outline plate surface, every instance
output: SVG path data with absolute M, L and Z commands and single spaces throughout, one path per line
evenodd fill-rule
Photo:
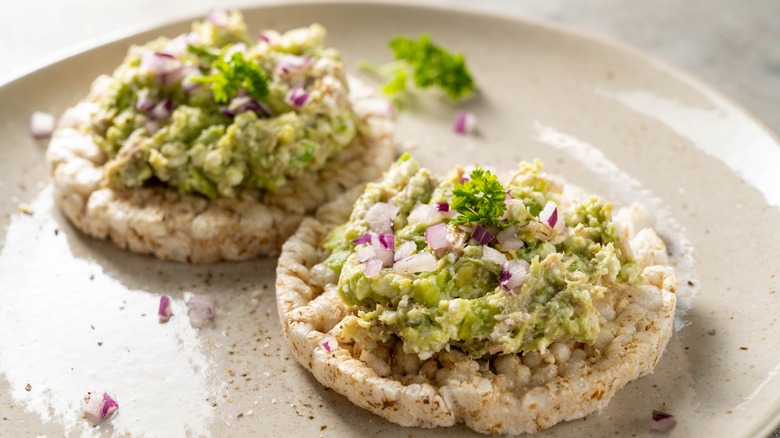
M 475 98 L 456 106 L 429 94 L 416 100 L 399 116 L 399 139 L 426 165 L 438 171 L 474 162 L 505 169 L 522 159 L 542 158 L 549 170 L 621 204 L 640 201 L 652 209 L 678 269 L 680 306 L 676 331 L 655 373 L 625 386 L 603 412 L 541 432 L 538 436 L 649 436 L 647 421 L 652 408 L 673 412 L 679 421 L 671 436 L 767 436 L 780 420 L 780 171 L 780 146 L 777 139 L 745 111 L 691 77 L 634 50 L 550 25 L 488 15 L 408 5 L 316 4 L 266 6 L 244 11 L 250 29 L 286 29 L 317 21 L 329 28 L 328 44 L 341 50 L 349 66 L 360 59 L 389 60 L 386 43 L 392 36 L 430 33 L 435 41 L 465 53 L 481 90 Z M 56 63 L 0 87 L 0 135 L 4 159 L 0 161 L 0 373 L 0 430 L 12 436 L 49 435 L 215 436 L 256 434 L 282 436 L 473 436 L 463 425 L 447 430 L 407 430 L 353 407 L 346 399 L 320 386 L 291 356 L 280 334 L 273 292 L 275 259 L 192 267 L 125 253 L 109 244 L 80 236 L 52 206 L 52 193 L 44 160 L 45 145 L 34 142 L 27 133 L 28 116 L 37 109 L 58 114 L 84 96 L 93 77 L 114 70 L 130 43 L 142 43 L 160 35 L 174 36 L 188 29 L 189 21 L 165 26 L 101 46 Z M 109 422 L 92 430 L 80 417 L 79 400 L 89 390 L 109 391 L 119 402 L 121 411 Z M 183 302 L 190 292 L 218 294 L 216 325 L 210 329 L 191 329 Z M 477 113 L 479 135 L 460 138 L 452 133 L 451 122 L 461 108 Z M 175 316 L 165 325 L 157 323 L 156 311 L 160 294 L 172 295 Z M 18 212 L 20 203 L 29 204 L 32 214 Z

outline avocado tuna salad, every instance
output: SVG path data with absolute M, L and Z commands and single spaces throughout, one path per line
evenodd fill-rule
M 624 207 L 613 216 L 614 204 L 545 173 L 539 161 L 523 162 L 512 172 L 495 173 L 481 167 L 456 168 L 440 178 L 405 154 L 378 181 L 368 184 L 364 190 L 322 208 L 314 219 L 307 219 L 283 249 L 277 272 L 277 300 L 286 335 L 297 357 L 324 384 L 339 391 L 355 403 L 399 424 L 432 427 L 464 422 L 475 430 L 492 434 L 531 432 L 582 416 L 604 406 L 620 386 L 654 369 L 672 332 L 676 282 L 663 241 L 646 225 L 648 213 L 639 206 Z
M 114 74 L 97 78 L 88 97 L 64 114 L 50 144 L 47 157 L 54 174 L 57 202 L 78 229 L 99 238 L 107 238 L 132 251 L 150 253 L 162 258 L 194 262 L 206 262 L 274 254 L 304 216 L 349 187 L 377 177 L 393 160 L 392 106 L 366 86 L 348 75 L 339 51 L 324 45 L 326 31 L 319 23 L 281 33 L 269 29 L 252 38 L 240 13 L 212 10 L 205 20 L 193 23 L 191 31 L 173 38 L 161 37 L 143 45 L 132 46 Z M 264 219 L 253 225 L 248 219 L 265 215 Z

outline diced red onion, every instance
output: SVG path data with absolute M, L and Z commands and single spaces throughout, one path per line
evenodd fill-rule
M 357 245 L 362 244 L 370 243 L 372 239 L 372 237 L 370 233 L 366 233 L 358 239 L 352 240 L 352 243 Z
M 476 118 L 474 114 L 468 111 L 463 111 L 458 113 L 455 119 L 454 127 L 454 131 L 458 134 L 464 135 L 470 133 L 474 131 L 476 127 Z
M 333 352 L 339 346 L 338 341 L 334 336 L 330 334 L 326 334 L 322 339 L 319 344 L 322 349 L 329 353 Z
M 428 272 L 436 270 L 437 266 L 437 262 L 434 256 L 428 252 L 420 252 L 395 262 L 393 266 L 394 271 L 399 274 L 411 274 L 419 272 Z
M 232 117 L 245 112 L 252 111 L 260 114 L 266 117 L 271 117 L 273 114 L 271 110 L 265 105 L 252 97 L 248 95 L 239 95 L 231 100 L 226 107 L 222 107 L 220 110 L 222 114 Z
M 136 102 L 135 108 L 140 111 L 148 111 L 152 109 L 157 104 L 157 100 L 152 97 L 148 89 L 143 89 L 138 92 L 138 98 Z
M 149 115 L 156 120 L 163 120 L 168 118 L 171 114 L 174 105 L 172 99 L 166 99 L 156 104 L 149 112 Z
M 562 217 L 560 216 L 558 207 L 556 203 L 552 201 L 548 201 L 545 206 L 543 210 L 539 213 L 539 219 L 542 223 L 546 224 L 555 230 L 561 232 L 565 227 L 565 225 Z
M 481 225 L 478 225 L 472 234 L 472 238 L 480 245 L 485 245 L 491 241 L 495 237 Z
M 507 262 L 506 256 L 501 252 L 489 246 L 486 245 L 482 247 L 483 253 L 483 257 L 482 255 L 483 260 L 489 261 L 495 263 L 500 266 Z
M 54 130 L 56 122 L 55 118 L 52 114 L 43 112 L 36 111 L 31 115 L 29 129 L 31 136 L 35 139 L 45 139 L 50 138 Z
M 212 295 L 208 294 L 206 295 L 195 295 L 186 303 L 188 310 L 188 315 L 192 326 L 198 328 L 204 327 L 212 324 L 213 322 L 215 313 L 214 308 L 216 304 L 216 297 Z
M 160 301 L 158 309 L 159 322 L 163 323 L 168 321 L 172 315 L 171 304 L 170 299 L 167 295 L 163 295 L 160 297 Z
M 417 248 L 417 245 L 412 241 L 406 241 L 397 248 L 394 255 L 394 260 L 397 261 L 407 257 L 411 256 Z
M 460 184 L 464 184 L 469 181 L 470 181 L 470 178 L 466 176 L 464 176 L 459 180 Z
M 425 239 L 429 246 L 434 250 L 444 249 L 452 246 L 451 242 L 447 238 L 447 228 L 445 223 L 441 223 L 427 227 L 425 231 Z
M 367 261 L 372 258 L 376 258 L 376 251 L 374 247 L 370 246 L 366 246 L 361 248 L 356 251 L 356 257 L 358 261 L 362 263 Z
M 502 265 L 499 274 L 500 289 L 507 291 L 511 290 L 523 283 L 524 279 L 528 272 L 529 264 L 523 260 L 509 260 Z
M 301 108 L 306 105 L 309 101 L 310 96 L 300 84 L 298 84 L 288 91 L 285 96 L 284 100 L 287 104 L 296 108 Z
M 651 431 L 666 432 L 676 425 L 676 418 L 671 414 L 661 411 L 653 410 L 649 423 L 649 427 Z
M 363 220 L 368 224 L 369 228 L 376 233 L 383 234 L 391 234 L 393 231 L 393 222 L 399 211 L 399 208 L 391 203 L 380 202 L 371 206 L 366 213 Z
M 442 212 L 448 212 L 450 211 L 450 207 L 449 203 L 443 202 L 445 203 L 436 203 L 436 205 L 435 207 L 437 211 Z
M 395 236 L 392 234 L 378 234 L 378 242 L 383 249 L 395 250 Z
M 312 64 L 312 61 L 310 57 L 306 57 L 291 55 L 282 55 L 277 58 L 277 69 L 279 73 L 285 75 L 298 72 Z
M 139 68 L 141 72 L 150 73 L 154 75 L 166 75 L 181 69 L 182 63 L 172 55 L 167 53 L 147 51 L 142 54 Z
M 496 236 L 497 241 L 501 245 L 501 249 L 505 251 L 512 251 L 520 249 L 524 246 L 524 242 L 517 235 L 517 226 L 512 225 L 499 232 Z
M 86 418 L 93 421 L 100 422 L 105 420 L 118 410 L 119 406 L 117 402 L 107 393 L 104 392 L 100 397 L 97 392 L 88 392 L 81 402 L 81 408 Z
M 268 44 L 273 44 L 282 38 L 280 33 L 274 30 L 267 30 L 261 32 L 259 36 L 260 40 Z
M 394 261 L 394 251 L 389 249 L 385 249 L 377 246 L 374 246 L 376 257 L 378 259 L 382 262 L 384 266 L 392 266 Z
M 177 57 L 181 55 L 187 51 L 188 42 L 189 34 L 182 34 L 165 43 L 163 47 L 163 52 L 171 55 Z
M 368 278 L 372 278 L 377 276 L 381 271 L 383 265 L 382 261 L 375 257 L 368 260 L 365 265 L 364 270 L 364 275 Z
M 227 11 L 223 9 L 217 8 L 211 8 L 207 13 L 206 17 L 209 23 L 215 26 L 220 27 L 224 27 L 228 25 L 229 19 L 229 15 Z
M 511 200 L 513 199 L 510 193 L 507 190 L 504 202 L 505 206 L 505 208 L 504 212 L 501 217 L 502 221 L 503 220 L 507 219 L 509 215 L 509 211 L 511 204 Z

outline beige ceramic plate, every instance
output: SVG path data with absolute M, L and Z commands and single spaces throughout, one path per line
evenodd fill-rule
M 400 136 L 418 139 L 415 155 L 439 172 L 457 163 L 478 162 L 504 168 L 523 158 L 542 157 L 550 170 L 620 202 L 642 201 L 657 213 L 659 229 L 670 244 L 681 280 L 678 328 L 655 373 L 623 388 L 605 411 L 543 432 L 539 436 L 644 436 L 651 409 L 663 409 L 678 415 L 674 436 L 766 436 L 780 420 L 780 277 L 780 147 L 776 138 L 746 112 L 696 80 L 638 52 L 550 25 L 479 14 L 403 5 L 318 4 L 258 8 L 245 12 L 251 27 L 284 29 L 317 21 L 329 28 L 329 43 L 341 49 L 350 66 L 360 59 L 388 60 L 387 40 L 394 35 L 431 33 L 435 40 L 465 52 L 480 86 L 480 95 L 460 106 L 478 114 L 480 135 L 460 138 L 450 131 L 457 108 L 435 98 L 422 98 L 400 117 Z M 109 244 L 82 237 L 54 209 L 41 146 L 27 136 L 27 120 L 34 109 L 59 113 L 84 95 L 93 76 L 113 70 L 130 43 L 186 31 L 189 22 L 180 22 L 101 46 L 38 70 L 1 87 L 0 236 L 0 430 L 11 436 L 105 434 L 173 436 L 185 435 L 414 436 L 471 435 L 465 427 L 435 431 L 405 430 L 352 406 L 346 399 L 322 387 L 292 359 L 280 335 L 273 292 L 275 259 L 195 267 L 124 253 Z M 120 403 L 120 412 L 108 423 L 92 431 L 79 417 L 79 399 L 92 389 L 111 392 Z M 182 304 L 190 291 L 219 295 L 216 327 L 199 331 L 190 327 Z M 160 293 L 174 296 L 174 317 L 167 325 L 157 323 L 156 310 Z M 18 203 L 30 204 L 32 215 L 17 212 Z

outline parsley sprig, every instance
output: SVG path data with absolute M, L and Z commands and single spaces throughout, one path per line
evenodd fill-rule
M 212 66 L 216 71 L 213 75 L 191 79 L 195 82 L 210 83 L 214 99 L 218 103 L 226 103 L 242 89 L 246 90 L 251 96 L 258 100 L 265 100 L 269 93 L 268 80 L 262 70 L 255 64 L 245 59 L 241 52 L 234 52 L 227 61 L 222 57 L 214 58 Z
M 407 91 L 409 79 L 413 79 L 415 85 L 420 88 L 440 87 L 452 100 L 458 100 L 468 96 L 474 91 L 474 82 L 462 53 L 453 53 L 431 41 L 430 37 L 426 34 L 415 40 L 405 37 L 392 38 L 389 45 L 392 50 L 396 61 L 385 65 L 378 65 L 364 61 L 360 63 L 360 68 L 386 77 L 387 81 L 383 88 L 384 93 L 392 96 Z
M 454 186 L 451 208 L 461 213 L 450 221 L 454 224 L 475 223 L 502 226 L 502 217 L 506 208 L 506 191 L 495 175 L 488 171 L 481 169 L 474 169 L 470 175 L 470 180 Z

